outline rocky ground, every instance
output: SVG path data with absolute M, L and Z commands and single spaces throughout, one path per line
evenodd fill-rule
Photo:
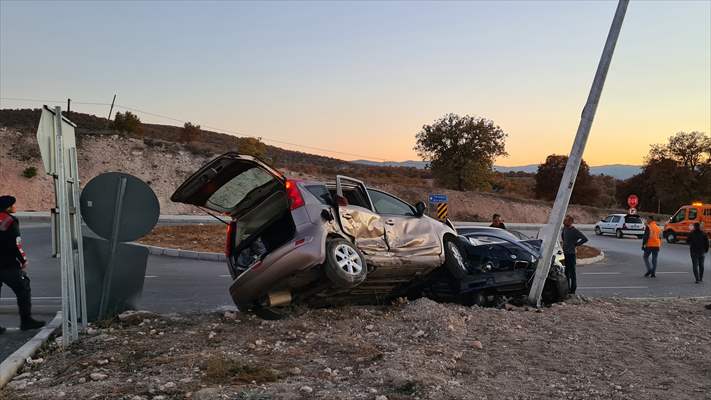
M 425 299 L 382 307 L 352 307 L 301 311 L 298 316 L 279 321 L 264 321 L 248 315 L 230 311 L 203 315 L 171 315 L 133 314 L 94 329 L 64 352 L 53 343 L 38 354 L 0 394 L 1 399 L 155 399 L 377 399 L 711 399 L 711 313 L 698 301 L 685 299 L 646 301 L 580 298 L 542 310 L 522 308 L 492 309 L 441 304 Z

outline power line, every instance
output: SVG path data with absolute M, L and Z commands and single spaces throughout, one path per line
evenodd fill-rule
M 319 147 L 300 144 L 286 141 L 248 134 L 242 132 L 205 125 L 200 126 L 218 132 L 228 133 L 236 136 L 245 137 L 258 137 L 267 142 L 297 147 L 305 149 L 313 150 L 368 159 L 373 159 L 381 161 L 388 161 L 383 158 L 341 151 Z M 115 104 L 116 107 L 126 110 L 172 121 L 183 124 L 188 121 L 182 119 L 155 113 L 130 106 L 119 104 Z M 27 98 L 0 97 L 0 99 L 7 100 L 24 101 L 50 103 L 57 104 L 64 104 L 64 100 L 33 99 Z M 86 105 L 91 105 L 110 106 L 110 103 L 71 101 L 75 104 Z

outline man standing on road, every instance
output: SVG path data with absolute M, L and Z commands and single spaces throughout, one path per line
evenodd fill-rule
M 656 223 L 654 216 L 649 216 L 648 219 L 643 238 L 642 248 L 643 252 L 643 257 L 647 271 L 644 276 L 654 278 L 656 277 L 655 273 L 656 273 L 658 254 L 661 246 L 661 230 Z M 651 254 L 652 261 L 650 266 L 649 258 Z
M 489 227 L 493 227 L 502 229 L 506 229 L 505 225 L 501 219 L 501 216 L 498 214 L 494 214 L 492 218 L 492 222 Z
M 19 224 L 18 220 L 11 214 L 15 212 L 15 198 L 11 196 L 0 196 L 0 289 L 3 283 L 10 287 L 16 295 L 21 321 L 20 330 L 37 329 L 44 326 L 44 322 L 35 320 L 31 316 L 31 294 L 28 277 L 25 272 L 27 265 L 27 259 L 22 247 Z M 4 332 L 6 328 L 0 327 L 0 334 Z
M 701 283 L 703 280 L 705 254 L 709 251 L 709 239 L 706 233 L 701 228 L 700 223 L 696 222 L 694 225 L 694 229 L 690 234 L 687 241 L 690 247 L 690 253 L 692 261 L 692 268 L 695 279 L 695 283 Z
M 587 237 L 576 228 L 573 226 L 574 218 L 568 214 L 563 221 L 564 226 L 561 233 L 563 243 L 563 247 L 565 267 L 565 273 L 568 280 L 570 294 L 575 294 L 577 286 L 576 269 L 576 248 L 588 241 Z

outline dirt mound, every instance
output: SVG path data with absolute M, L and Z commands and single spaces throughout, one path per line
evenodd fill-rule
M 238 312 L 204 315 L 176 315 L 145 318 L 141 323 L 117 321 L 93 331 L 63 353 L 53 344 L 42 352 L 0 394 L 3 400 L 84 399 L 371 399 L 662 399 L 701 399 L 711 393 L 711 313 L 695 300 L 639 301 L 610 299 L 561 304 L 538 312 L 524 308 L 504 310 L 441 304 L 424 299 L 388 307 L 348 307 L 305 311 L 300 316 L 280 321 L 263 321 Z

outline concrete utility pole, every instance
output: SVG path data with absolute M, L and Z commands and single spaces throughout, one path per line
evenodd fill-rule
M 581 118 L 577 132 L 547 225 L 543 227 L 542 234 L 543 242 L 541 255 L 529 296 L 529 302 L 534 305 L 540 306 L 541 295 L 550 269 L 555 244 L 560 234 L 560 228 L 568 206 L 591 127 L 614 51 L 624 18 L 629 0 L 619 0 L 618 4 L 588 97 L 587 102 L 582 112 Z

